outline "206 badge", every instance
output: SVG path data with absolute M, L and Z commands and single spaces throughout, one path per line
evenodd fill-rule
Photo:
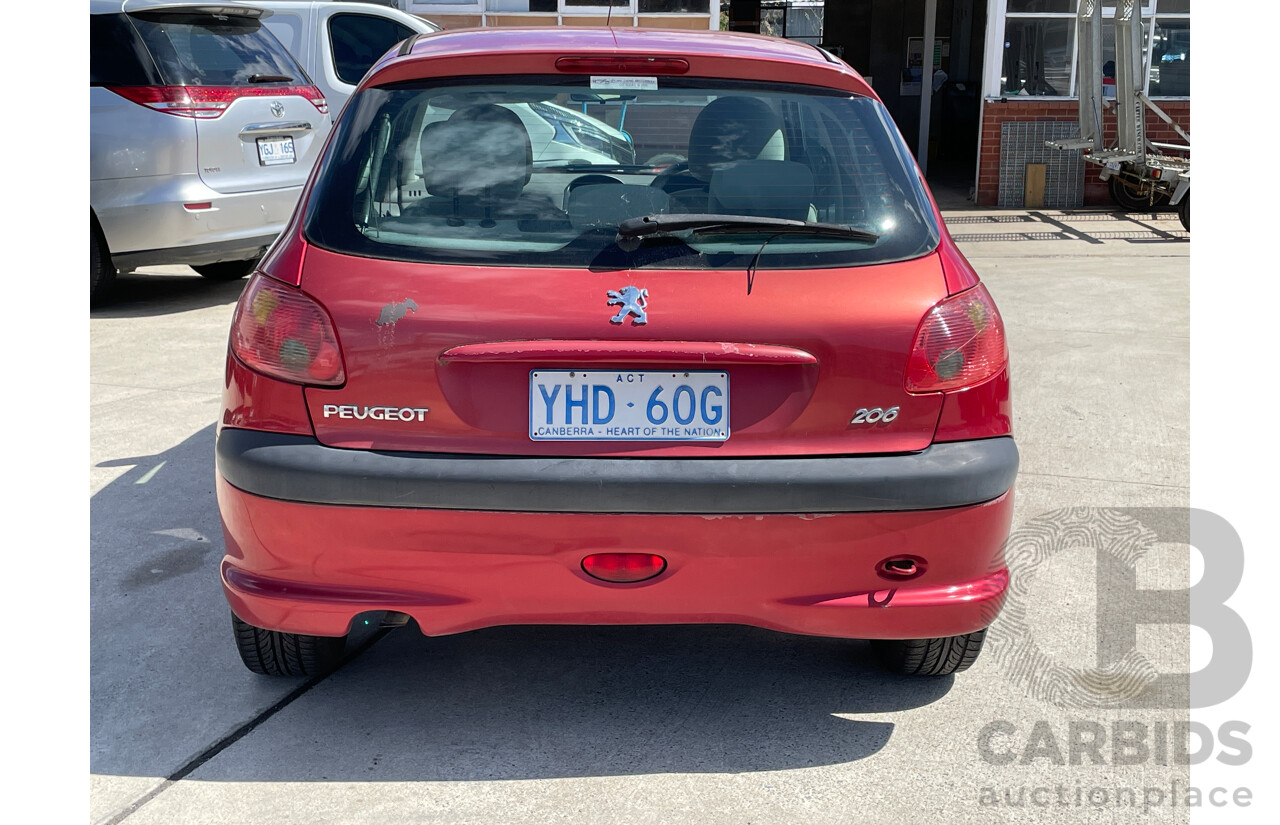
M 625 286 L 621 290 L 615 291 L 611 290 L 607 292 L 608 306 L 622 306 L 617 314 L 610 319 L 611 323 L 621 325 L 628 316 L 633 315 L 632 326 L 643 325 L 647 323 L 646 309 L 647 305 L 648 290 L 633 286 Z

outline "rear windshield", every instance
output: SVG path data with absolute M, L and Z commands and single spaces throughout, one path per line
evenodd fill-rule
M 374 88 L 358 93 L 343 115 L 308 206 L 305 228 L 311 242 L 342 253 L 410 261 L 541 267 L 641 268 L 801 268 L 863 265 L 917 257 L 935 248 L 940 235 L 908 151 L 883 106 L 874 100 L 812 87 L 678 78 L 640 79 L 640 89 L 612 90 L 608 79 L 555 76 L 488 78 L 475 82 L 432 82 Z M 619 237 L 619 224 L 640 216 L 710 215 L 726 219 L 634 237 Z M 796 221 L 863 230 L 846 233 L 797 229 Z M 731 219 L 744 217 L 770 221 L 733 225 Z
M 227 86 L 274 82 L 310 83 L 303 70 L 274 36 L 255 18 L 201 14 L 153 13 L 131 15 L 132 21 L 158 66 L 166 85 Z

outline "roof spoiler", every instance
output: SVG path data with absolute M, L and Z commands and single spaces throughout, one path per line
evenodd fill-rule
M 202 14 L 264 19 L 272 15 L 272 11 L 234 2 L 211 3 L 169 2 L 146 0 L 125 0 L 122 11 L 129 14 L 142 13 L 173 13 Z

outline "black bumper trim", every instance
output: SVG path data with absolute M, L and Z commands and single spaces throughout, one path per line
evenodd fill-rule
M 913 454 L 843 457 L 673 459 L 528 457 L 371 451 L 326 447 L 312 437 L 226 428 L 217 436 L 217 470 L 230 485 L 251 494 L 274 499 L 317 504 L 486 511 L 691 514 L 839 513 L 941 509 L 987 502 L 1012 488 L 1018 465 L 1018 451 L 1011 437 L 937 444 Z
M 165 265 L 202 265 L 226 261 L 258 259 L 276 238 L 275 234 L 221 241 L 213 243 L 170 248 L 111 253 L 112 264 L 122 271 L 130 271 L 139 267 Z

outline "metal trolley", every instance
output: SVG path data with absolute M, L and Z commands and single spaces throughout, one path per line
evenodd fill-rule
M 1064 150 L 1081 150 L 1085 161 L 1100 167 L 1100 178 L 1106 181 L 1112 198 L 1123 210 L 1136 211 L 1175 206 L 1184 228 L 1190 230 L 1190 137 L 1163 111 L 1145 93 L 1148 68 L 1144 65 L 1141 0 L 1121 0 L 1115 6 L 1115 105 L 1117 113 L 1117 144 L 1104 147 L 1101 116 L 1105 98 L 1102 65 L 1102 0 L 1080 0 L 1078 14 L 1079 139 L 1064 141 L 1048 141 L 1047 146 Z M 1147 109 L 1167 123 L 1187 144 L 1152 143 L 1146 136 Z

